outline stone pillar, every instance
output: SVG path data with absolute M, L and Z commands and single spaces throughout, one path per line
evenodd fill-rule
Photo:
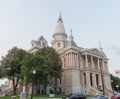
M 67 55 L 63 56 L 64 63 L 64 67 L 66 70 L 66 56 Z
M 89 87 L 90 89 L 90 73 L 88 72 L 86 72 L 86 94 L 89 94 L 90 92 Z
M 86 72 L 86 84 L 88 88 L 90 85 L 90 73 L 88 72 Z
M 106 71 L 108 74 L 108 62 L 106 62 Z
M 70 68 L 70 54 L 68 52 L 68 68 Z
M 97 65 L 98 63 L 97 67 L 99 70 L 100 67 L 99 58 L 97 58 Z
M 76 64 L 78 68 L 79 66 L 79 57 L 78 56 L 79 52 L 76 57 L 77 59 L 76 60 L 77 64 Z
M 69 54 L 69 66 L 71 69 L 71 51 Z
M 85 55 L 86 67 L 88 67 L 88 61 L 87 54 L 85 54 Z
M 75 64 L 74 54 L 73 52 L 72 59 L 73 61 L 72 62 L 74 68 Z
M 93 56 L 91 56 L 91 62 L 92 68 L 94 68 L 93 61 Z
M 97 74 L 93 73 L 93 86 L 96 90 L 97 88 L 96 79 L 96 75 Z
M 66 54 L 66 68 L 68 68 L 68 54 Z
M 71 69 L 71 51 L 69 54 L 69 66 Z
M 71 66 L 73 67 L 74 66 L 73 63 L 73 52 L 71 52 Z
M 82 56 L 80 56 L 80 61 L 79 59 L 80 63 L 80 68 L 83 68 L 83 63 Z
M 72 57 L 73 53 L 71 51 L 71 67 L 73 67 L 72 61 Z
M 76 56 L 77 56 L 75 52 L 75 68 L 77 64 L 76 60 L 77 60 Z
M 102 84 L 102 81 L 101 76 L 103 75 L 99 74 L 99 84 Z

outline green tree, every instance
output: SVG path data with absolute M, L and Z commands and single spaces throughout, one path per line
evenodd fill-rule
M 1 64 L 0 65 L 1 69 L 0 67 L 1 72 L 1 76 L 0 77 L 6 77 L 11 80 L 12 80 L 14 94 L 16 94 L 16 89 L 19 83 L 21 70 L 20 67 L 21 69 L 21 62 L 22 62 L 24 57 L 27 53 L 25 50 L 17 48 L 18 47 L 13 47 L 15 48 L 10 49 L 7 54 L 6 56 L 2 57 Z
M 36 70 L 36 74 L 34 76 L 34 84 L 36 87 L 36 92 L 38 92 L 40 88 L 40 85 L 47 85 L 49 83 L 48 78 L 49 80 L 50 67 L 51 69 L 50 65 L 51 66 L 49 61 L 39 55 L 31 54 L 27 55 L 26 55 L 22 63 L 21 72 L 22 75 L 21 76 L 23 79 L 25 76 L 25 79 L 23 80 L 26 86 L 30 84 L 32 84 L 33 80 L 33 70 Z
M 57 78 L 60 78 L 61 77 L 62 69 L 62 62 L 60 56 L 59 58 L 59 54 L 55 51 L 56 50 L 51 47 L 45 47 L 47 48 L 43 48 L 36 52 L 36 54 L 44 57 L 51 62 L 51 69 L 50 74 L 49 74 L 51 79 L 54 78 L 55 78 L 55 88 L 57 83 Z
M 118 77 L 111 74 L 110 73 L 112 83 L 111 81 L 111 83 L 113 90 L 118 91 L 119 90 L 120 91 L 120 78 L 118 78 Z M 119 87 L 117 90 L 116 85 L 118 85 Z

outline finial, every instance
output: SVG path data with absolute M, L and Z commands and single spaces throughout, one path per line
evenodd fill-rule
M 101 48 L 101 42 L 99 42 L 99 48 Z
M 61 18 L 61 10 L 60 13 L 59 18 Z
M 99 42 L 99 50 L 102 51 L 101 42 Z
M 59 14 L 58 23 L 59 21 L 63 22 L 62 19 L 61 14 L 61 10 L 60 12 L 60 16 Z
M 69 36 L 70 40 L 72 40 L 73 42 L 72 30 L 71 28 L 70 30 L 70 38 Z

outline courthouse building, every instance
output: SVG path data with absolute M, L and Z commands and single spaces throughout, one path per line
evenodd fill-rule
M 61 15 L 60 15 L 57 22 L 55 30 L 52 36 L 51 46 L 57 51 L 61 58 L 62 62 L 62 68 L 63 70 L 61 79 L 58 79 L 57 84 L 57 91 L 67 94 L 74 93 L 83 92 L 81 93 L 89 94 L 93 95 L 100 94 L 103 88 L 102 86 L 104 86 L 105 94 L 109 94 L 112 92 L 110 79 L 110 75 L 108 69 L 108 59 L 102 49 L 101 46 L 98 48 L 94 48 L 88 49 L 77 46 L 77 45 L 74 41 L 73 34 L 72 36 L 72 31 L 69 32 L 71 32 L 69 36 L 67 34 L 64 27 L 63 22 Z M 29 50 L 29 52 L 33 53 L 39 49 L 39 48 L 48 47 L 47 40 L 45 40 L 43 36 L 41 36 L 37 39 L 39 40 L 32 40 L 31 42 L 32 46 Z M 52 87 L 54 88 L 54 84 Z

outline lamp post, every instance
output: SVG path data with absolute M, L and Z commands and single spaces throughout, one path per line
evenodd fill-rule
M 103 76 L 102 65 L 100 67 L 100 71 L 102 83 L 102 87 L 103 95 L 105 95 L 105 92 L 104 83 L 103 79 L 104 81 Z
M 119 93 L 119 85 L 116 85 L 117 90 Z
M 33 99 L 33 93 L 34 81 L 34 75 L 36 74 L 36 70 L 33 70 L 33 74 L 32 83 L 32 88 L 31 99 Z

